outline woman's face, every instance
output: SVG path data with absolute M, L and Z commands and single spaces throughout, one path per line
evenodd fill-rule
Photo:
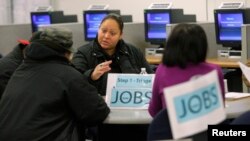
M 107 51 L 109 50 L 112 51 L 112 50 L 114 51 L 116 46 L 118 42 L 122 37 L 122 34 L 119 28 L 119 26 L 117 22 L 115 20 L 111 19 L 107 19 L 101 24 L 99 29 L 98 32 L 98 41 L 102 48 Z

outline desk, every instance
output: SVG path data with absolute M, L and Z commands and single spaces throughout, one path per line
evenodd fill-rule
M 226 100 L 226 108 L 227 118 L 230 119 L 238 117 L 240 115 L 245 112 L 250 110 L 250 97 L 246 97 L 248 98 L 243 98 L 236 100 Z
M 109 124 L 148 124 L 152 121 L 152 117 L 149 114 L 147 110 L 148 109 L 138 109 L 134 110 L 128 109 L 111 109 L 111 111 L 107 118 L 105 119 L 104 123 Z M 226 105 L 226 108 L 225 108 L 227 116 L 228 119 L 235 118 L 239 116 L 241 114 L 249 110 L 250 110 L 250 97 L 245 97 L 247 98 L 243 98 L 236 100 L 227 100 L 225 101 Z
M 224 60 L 216 58 L 208 58 L 206 61 L 209 63 L 216 64 L 224 68 L 239 68 L 239 65 L 236 63 L 239 61 L 235 60 Z M 146 57 L 146 59 L 147 60 L 149 64 L 154 64 L 156 65 L 161 63 L 161 57 L 157 56 L 159 57 L 153 56 L 150 56 Z
M 217 58 L 208 58 L 206 61 L 206 62 L 219 65 L 220 66 L 224 68 L 239 68 L 239 66 L 237 62 L 239 61 L 237 60 L 221 60 L 220 58 L 220 60 Z
M 153 65 L 157 65 L 161 63 L 161 58 L 163 57 L 157 56 L 158 57 L 154 56 L 146 56 L 146 59 L 148 63 Z
M 147 110 L 143 109 L 133 110 L 135 109 L 111 109 L 111 111 L 109 115 L 105 120 L 104 123 L 109 124 L 109 123 L 114 124 L 149 124 L 151 122 L 152 118 L 149 114 Z
M 147 109 L 138 109 L 134 110 L 128 109 L 111 109 L 111 111 L 107 118 L 105 119 L 104 124 L 100 125 L 99 128 L 99 141 L 114 140 L 124 141 L 131 140 L 144 141 L 146 140 L 147 132 L 148 127 L 151 122 L 153 118 L 148 113 Z M 227 100 L 225 101 L 226 105 L 226 109 L 225 107 L 227 119 L 230 119 L 238 117 L 238 116 L 247 111 L 250 110 L 250 97 L 246 97 L 248 98 L 244 98 L 236 100 Z M 118 138 L 114 138 L 118 136 L 120 136 Z

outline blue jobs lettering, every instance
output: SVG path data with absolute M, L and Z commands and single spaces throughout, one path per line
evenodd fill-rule
M 214 83 L 207 86 L 189 93 L 174 98 L 174 104 L 178 120 L 178 122 L 184 122 L 189 120 L 195 118 L 202 116 L 210 112 L 211 112 L 217 108 L 222 104 L 219 102 L 218 88 L 217 88 L 215 83 Z
M 139 89 L 131 89 L 117 88 L 113 88 L 112 91 L 111 97 L 111 101 L 110 106 L 113 107 L 141 107 L 148 104 L 152 94 L 152 90 L 147 88 Z

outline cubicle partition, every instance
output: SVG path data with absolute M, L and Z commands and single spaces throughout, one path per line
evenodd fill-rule
M 0 42 L 0 52 L 4 55 L 5 55 L 11 51 L 17 43 L 18 38 L 19 39 L 28 39 L 30 38 L 32 34 L 31 29 L 31 25 L 29 24 L 14 24 L 10 25 L 1 25 L 0 28 L 0 37 L 1 35 Z M 124 25 L 123 38 L 125 41 L 131 43 L 142 50 L 144 52 L 145 48 L 150 47 L 156 47 L 156 45 L 152 45 L 149 43 L 145 42 L 144 35 L 144 24 L 142 23 L 125 23 Z M 83 25 L 82 23 L 66 23 L 64 24 L 54 24 L 49 26 L 56 27 L 65 27 L 70 29 L 73 33 L 73 47 L 76 48 L 88 42 L 84 40 L 84 36 Z
M 30 38 L 32 33 L 31 30 L 31 25 L 29 24 L 15 24 L 11 25 L 1 25 L 0 28 L 0 52 L 4 55 L 5 55 L 12 50 L 17 43 L 18 38 L 19 39 L 28 39 Z M 124 25 L 123 38 L 125 41 L 131 43 L 142 50 L 144 52 L 146 48 L 157 47 L 157 45 L 153 45 L 145 41 L 144 32 L 144 23 L 125 23 Z M 65 27 L 70 29 L 73 33 L 73 48 L 77 48 L 82 45 L 87 43 L 84 38 L 83 23 L 66 23 L 62 24 L 54 24 L 49 26 L 56 27 Z M 214 23 L 200 23 L 198 22 L 204 29 L 207 35 L 209 45 L 208 58 L 213 58 L 217 57 L 217 50 L 219 49 L 223 49 L 221 45 L 217 45 L 216 43 L 215 34 Z M 171 24 L 167 26 L 173 27 L 176 24 Z
M 158 47 L 158 45 L 154 45 L 149 43 L 145 41 L 144 30 L 144 23 L 125 23 L 124 25 L 123 38 L 125 41 L 131 43 L 142 50 L 144 52 L 146 47 L 147 48 Z M 215 34 L 215 30 L 214 23 L 210 22 L 197 22 L 197 24 L 201 25 L 204 29 L 206 33 L 208 40 L 209 47 L 208 52 L 208 58 L 217 58 L 217 50 L 223 49 L 223 47 L 222 46 L 217 44 L 216 41 Z M 54 24 L 49 26 L 61 27 L 65 27 L 71 29 L 73 33 L 73 40 L 74 42 L 73 47 L 77 48 L 82 45 L 88 42 L 84 40 L 84 36 L 83 25 L 82 23 L 72 23 L 68 24 Z M 172 28 L 177 24 L 170 24 L 166 26 L 168 27 L 166 28 Z M 171 31 L 166 31 L 169 32 Z
M 194 24 L 199 24 L 204 30 L 206 34 L 208 42 L 208 53 L 207 58 L 217 58 L 217 51 L 223 49 L 222 45 L 218 45 L 216 42 L 215 31 L 215 27 L 213 22 L 197 22 Z M 176 24 L 171 24 L 166 26 L 167 33 L 170 34 L 172 29 L 173 29 Z
M 250 24 L 244 24 L 241 29 L 242 33 L 242 57 L 241 62 L 246 63 L 247 61 L 250 57 L 250 48 L 249 50 L 250 46 L 250 37 L 249 39 L 250 35 Z
M 18 42 L 16 41 L 19 39 L 28 39 L 30 38 L 32 34 L 31 29 L 31 25 L 29 24 L 14 24 L 10 25 L 0 25 L 0 52 L 2 55 L 6 55 L 8 53 L 16 46 Z
M 215 31 L 215 27 L 213 22 L 204 23 L 206 22 L 202 23 L 197 23 L 202 26 L 205 31 L 205 32 L 207 36 L 208 42 L 208 54 L 207 58 L 216 58 L 218 57 L 217 53 L 219 49 L 220 50 L 223 49 L 222 45 L 218 45 L 216 42 Z
M 124 40 L 133 44 L 137 47 L 141 48 L 142 51 L 145 52 L 145 48 L 156 47 L 157 49 L 158 45 L 153 45 L 145 41 L 144 30 L 144 23 L 125 23 L 123 36 Z
M 123 35 L 123 39 L 127 42 L 132 44 L 139 48 L 144 52 L 145 48 L 154 46 L 155 47 L 157 46 L 153 45 L 152 45 L 146 42 L 145 43 L 144 32 L 144 24 L 142 23 L 125 23 L 124 26 Z M 77 48 L 84 44 L 88 43 L 88 41 L 85 41 L 84 36 L 83 25 L 84 27 L 83 23 L 69 23 L 65 24 L 54 24 L 49 26 L 56 27 L 64 27 L 69 29 L 72 30 L 73 34 L 73 47 L 76 48 Z

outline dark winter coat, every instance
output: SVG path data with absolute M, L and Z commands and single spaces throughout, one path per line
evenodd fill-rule
M 115 54 L 111 57 L 106 54 L 101 48 L 96 39 L 96 40 L 93 41 L 85 45 L 80 47 L 76 53 L 74 55 L 72 62 L 78 70 L 80 70 L 84 75 L 88 77 L 89 81 L 97 88 L 99 93 L 104 96 L 105 94 L 106 96 L 107 77 L 107 73 L 105 74 L 99 79 L 95 81 L 91 80 L 91 75 L 95 67 L 99 64 L 103 62 L 108 60 L 112 60 L 111 68 L 110 72 L 115 73 L 140 73 L 141 69 L 142 68 L 146 68 L 147 73 L 153 73 L 153 71 L 148 63 L 145 58 L 142 52 L 137 48 L 130 44 L 126 43 L 122 40 L 119 41 L 116 47 L 117 49 Z
M 10 79 L 5 91 L 0 102 L 0 140 L 3 141 L 80 141 L 84 131 L 79 131 L 80 127 L 95 126 L 98 124 L 102 123 L 109 113 L 110 111 L 102 97 L 98 95 L 98 93 L 95 87 L 89 84 L 86 78 L 82 77 L 81 73 L 71 66 L 67 59 L 61 54 L 50 48 L 38 43 L 34 42 L 26 50 L 27 59 L 21 64 Z
M 19 65 L 22 63 L 24 57 L 23 56 L 22 49 L 26 46 L 20 43 L 8 54 L 2 58 L 0 60 L 0 99 L 9 80 L 11 76 Z

